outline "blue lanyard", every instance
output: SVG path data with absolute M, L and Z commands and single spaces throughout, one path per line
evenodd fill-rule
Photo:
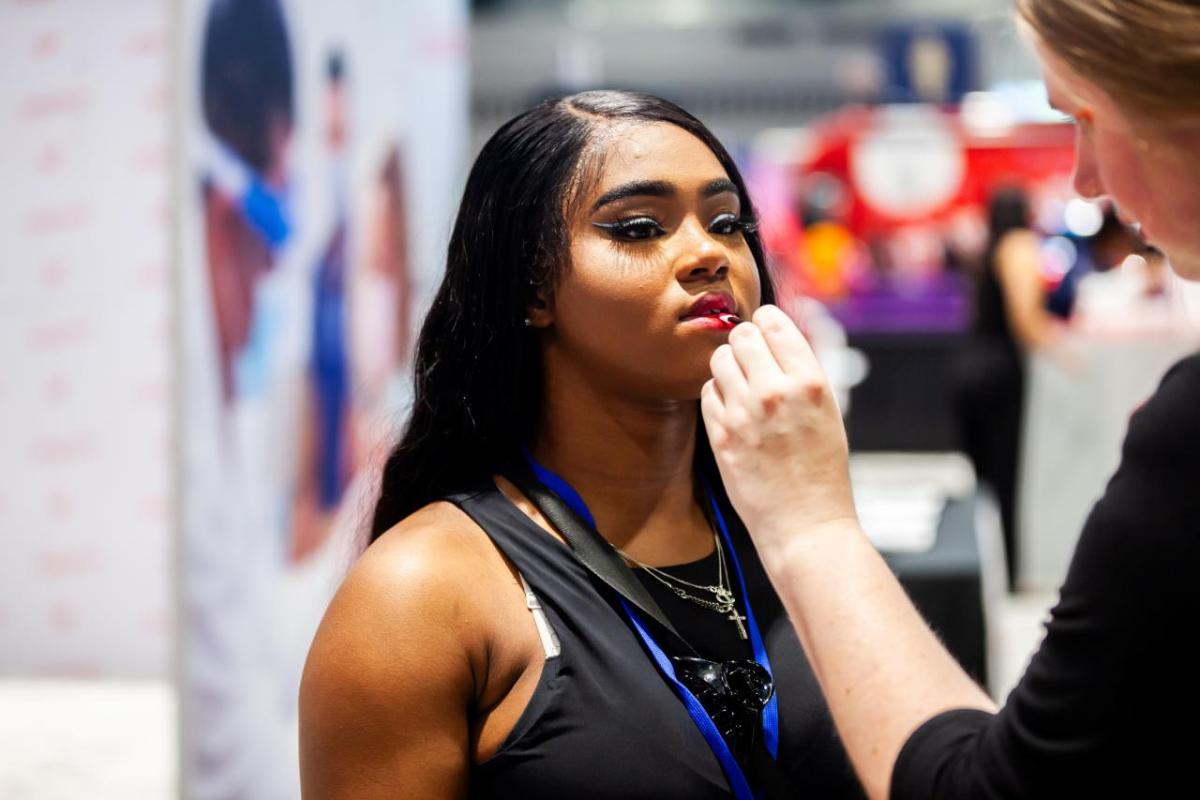
M 740 767 L 715 725 L 697 698 L 676 677 L 673 664 L 656 642 L 635 610 L 621 596 L 620 601 L 623 610 L 662 674 L 681 698 L 690 716 L 716 756 L 738 800 L 751 800 L 754 796 Z M 742 570 L 722 513 L 706 480 L 704 486 L 736 575 L 745 605 L 747 624 L 755 660 L 771 674 L 770 662 L 753 613 Z M 524 456 L 537 479 L 570 506 L 575 513 L 595 529 L 595 520 L 583 499 L 564 479 L 537 463 L 526 449 Z M 777 691 L 771 698 L 763 713 L 764 742 L 772 758 L 777 758 L 779 730 L 778 713 L 778 695 Z

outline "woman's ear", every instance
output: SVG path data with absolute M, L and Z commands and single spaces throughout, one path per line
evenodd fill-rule
M 552 303 L 549 293 L 541 286 L 532 286 L 533 296 L 526 310 L 525 323 L 527 327 L 540 328 L 549 327 L 553 322 L 553 314 Z

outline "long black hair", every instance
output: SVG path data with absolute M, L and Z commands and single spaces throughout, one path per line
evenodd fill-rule
M 371 541 L 419 508 L 452 493 L 474 487 L 502 469 L 532 437 L 541 415 L 542 368 L 537 336 L 522 323 L 537 291 L 550 293 L 569 264 L 568 221 L 589 180 L 597 176 L 604 149 L 595 134 L 604 127 L 623 122 L 670 123 L 694 135 L 712 151 L 737 189 L 745 219 L 754 221 L 754 211 L 742 177 L 729 153 L 700 121 L 674 103 L 646 94 L 628 91 L 591 91 L 546 101 L 506 123 L 485 144 L 471 169 L 449 245 L 446 272 L 421 331 L 416 350 L 413 409 L 404 434 L 385 464 L 370 534 Z M 764 304 L 775 300 L 760 238 L 751 224 L 744 235 L 758 267 Z M 701 425 L 696 458 L 712 460 Z
M 1024 189 L 1016 186 L 1005 186 L 996 190 L 989 199 L 988 210 L 988 240 L 984 255 L 985 270 L 994 270 L 993 259 L 997 248 L 1002 239 L 1013 230 L 1028 229 L 1032 223 L 1032 212 L 1029 198 Z
M 272 160 L 272 126 L 291 128 L 294 121 L 295 93 L 291 45 L 284 11 L 277 0 L 215 0 L 209 10 L 205 24 L 201 57 L 202 99 L 204 117 L 213 134 L 260 173 L 267 170 Z

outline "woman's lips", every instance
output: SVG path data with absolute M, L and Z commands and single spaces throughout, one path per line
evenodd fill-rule
M 705 328 L 719 330 L 730 330 L 742 321 L 734 312 L 736 308 L 736 304 L 732 296 L 726 292 L 714 292 L 706 294 L 697 300 L 682 318 L 683 322 L 700 326 Z
M 727 312 L 722 313 L 706 314 L 686 317 L 684 320 L 685 323 L 708 329 L 726 331 L 731 330 L 742 321 L 739 317 L 734 314 Z

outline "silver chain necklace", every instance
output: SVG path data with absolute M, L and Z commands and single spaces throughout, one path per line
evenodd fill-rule
M 641 562 L 618 549 L 617 552 L 626 560 L 640 568 L 679 597 L 707 609 L 726 616 L 727 620 L 736 623 L 739 635 L 744 640 L 748 637 L 743 623 L 746 618 L 737 612 L 736 601 L 726 567 L 722 542 L 714 531 L 714 540 L 718 561 L 718 570 L 717 583 L 713 585 L 702 585 L 690 582 L 659 569 Z M 695 590 L 699 590 L 713 595 L 714 599 L 699 597 L 688 591 L 685 586 Z

